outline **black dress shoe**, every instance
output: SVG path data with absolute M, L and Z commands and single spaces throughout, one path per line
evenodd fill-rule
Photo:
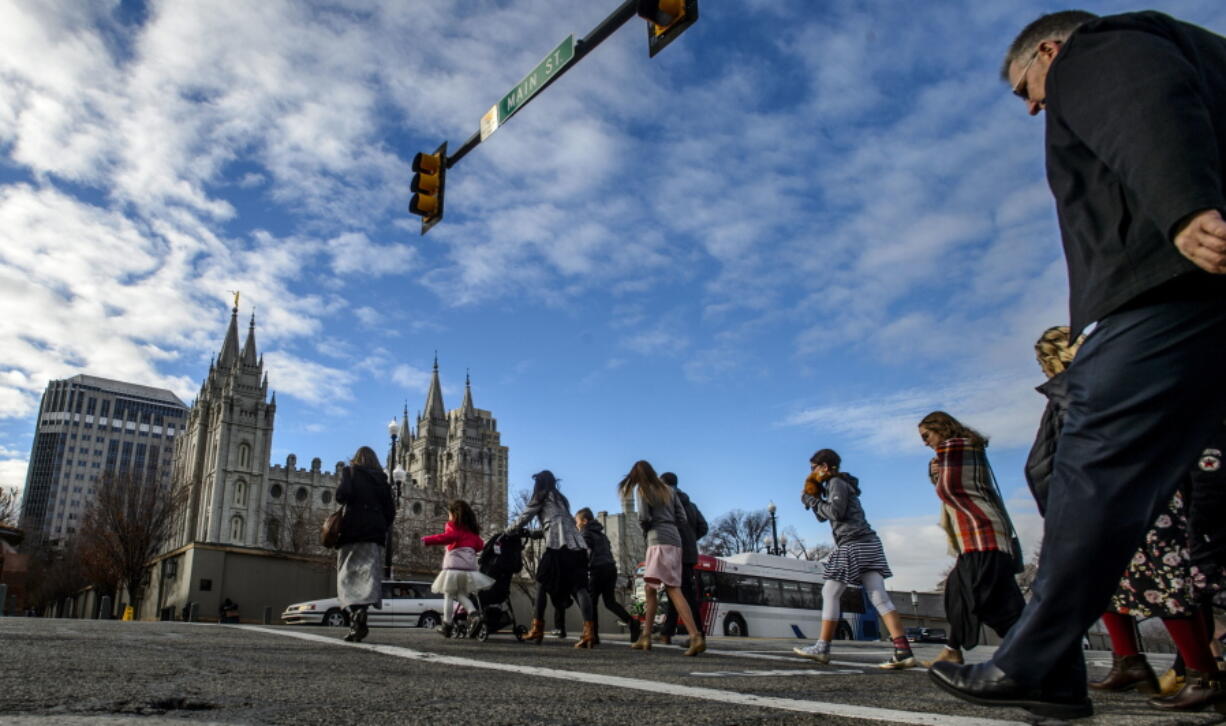
M 1059 695 L 1044 692 L 1040 689 L 1023 685 L 1010 677 L 990 662 L 971 665 L 961 665 L 948 661 L 938 661 L 931 666 L 929 673 L 933 681 L 944 690 L 962 699 L 979 705 L 1019 707 L 1040 716 L 1063 719 L 1086 718 L 1094 713 L 1091 703 L 1085 695 Z

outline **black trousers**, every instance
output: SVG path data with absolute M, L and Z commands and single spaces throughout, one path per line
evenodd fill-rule
M 1226 300 L 1202 298 L 1156 302 L 1108 315 L 1089 336 L 1068 371 L 1070 402 L 1065 424 L 1057 444 L 1037 576 L 1032 588 L 1033 596 L 992 659 L 999 668 L 1023 684 L 1040 687 L 1056 697 L 1085 694 L 1085 664 L 1080 644 L 1083 633 L 1104 612 L 1126 566 L 1158 512 L 1188 475 L 1189 468 L 1226 412 Z
M 696 625 L 701 633 L 702 627 L 699 605 L 698 592 L 698 583 L 693 569 L 694 565 L 690 564 L 683 564 L 681 571 L 681 578 L 680 587 L 690 608 Z M 671 638 L 675 634 L 679 618 L 677 610 L 670 601 L 664 625 L 661 633 Z
M 589 590 L 592 601 L 593 620 L 596 625 L 597 632 L 599 632 L 599 609 L 597 605 L 597 600 L 602 600 L 606 609 L 613 613 L 618 620 L 629 623 L 633 616 L 615 599 L 615 592 L 618 573 L 615 565 L 606 565 L 593 568 L 589 574 Z

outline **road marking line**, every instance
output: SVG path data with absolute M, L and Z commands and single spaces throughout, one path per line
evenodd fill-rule
M 996 720 L 832 703 L 766 696 L 603 674 L 504 663 L 444 655 L 397 646 L 344 642 L 334 637 L 248 625 L 234 627 L 342 647 L 352 647 L 411 660 L 438 663 L 471 669 L 475 668 L 648 692 L 661 695 L 672 695 L 745 706 L 751 706 L 788 711 L 926 726 L 1025 726 L 1025 722 Z
M 795 655 L 771 655 L 763 651 L 741 651 L 710 649 L 707 652 L 719 655 L 753 659 L 781 661 L 785 662 L 798 663 L 808 660 Z M 891 669 L 880 669 L 877 664 L 860 661 L 853 661 L 831 660 L 829 664 L 834 665 L 854 667 L 871 670 L 893 670 Z M 920 673 L 927 673 L 927 668 L 920 666 L 908 669 L 898 669 L 902 671 L 912 671 Z M 683 650 L 680 646 L 660 644 L 653 644 L 653 648 L 665 648 Z M 866 651 L 866 655 L 873 655 L 873 653 Z M 621 643 L 628 646 L 630 643 Z M 778 654 L 782 651 L 773 651 Z M 892 651 L 888 654 L 892 656 Z

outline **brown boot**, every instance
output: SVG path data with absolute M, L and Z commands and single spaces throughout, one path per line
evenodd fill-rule
M 961 665 L 965 663 L 962 651 L 959 649 L 953 649 L 945 647 L 935 659 L 923 663 L 924 667 L 930 668 L 934 663 L 946 661 Z
M 524 636 L 524 642 L 540 645 L 544 637 L 544 621 L 541 619 L 532 619 L 529 632 Z
M 652 644 L 651 635 L 649 629 L 643 628 L 639 638 L 630 646 L 633 649 L 648 651 L 651 650 Z
M 1211 706 L 1226 714 L 1226 687 L 1221 672 L 1204 673 L 1188 668 L 1186 676 L 1186 685 L 1177 693 L 1171 697 L 1150 699 L 1149 704 L 1160 709 L 1174 711 L 1198 711 Z
M 696 633 L 690 637 L 688 649 L 682 654 L 686 656 L 696 656 L 706 650 L 705 638 L 702 634 Z
M 584 621 L 582 633 L 580 638 L 574 647 L 577 649 L 589 649 L 594 648 L 597 644 L 595 634 L 595 626 L 593 621 Z
M 1114 691 L 1126 691 L 1134 688 L 1147 695 L 1157 695 L 1161 690 L 1157 679 L 1144 654 L 1138 654 L 1121 657 L 1113 655 L 1113 665 L 1109 673 L 1103 680 L 1089 683 L 1089 687 L 1099 690 Z

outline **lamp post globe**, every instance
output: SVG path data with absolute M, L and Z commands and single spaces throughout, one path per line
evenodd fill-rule
M 388 431 L 390 436 L 394 438 L 398 436 L 400 432 L 400 424 L 394 417 L 387 426 Z

